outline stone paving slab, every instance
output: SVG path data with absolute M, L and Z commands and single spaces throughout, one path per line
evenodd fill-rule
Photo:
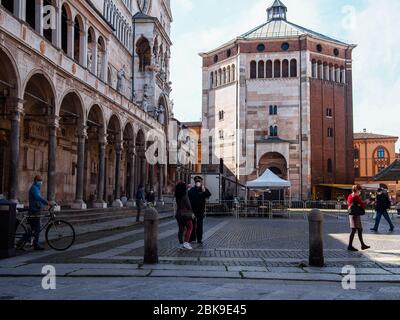
M 246 279 L 253 279 L 276 280 L 285 280 L 308 281 L 342 281 L 342 277 L 338 275 L 330 274 L 319 274 L 297 273 L 278 273 L 266 272 L 268 273 L 260 272 L 243 272 L 243 277 Z
M 133 270 L 125 269 L 107 269 L 98 268 L 94 269 L 84 269 L 78 270 L 73 272 L 68 275 L 70 277 L 147 277 L 152 272 L 149 270 L 145 270 L 131 269 Z
M 144 265 L 140 267 L 140 269 L 149 270 L 179 270 L 198 271 L 214 271 L 225 272 L 227 268 L 223 266 L 208 266 L 188 265 L 165 265 L 160 264 L 156 265 Z M 237 271 L 235 270 L 227 270 L 230 271 Z
M 303 269 L 294 267 L 267 267 L 268 271 L 274 273 L 287 273 L 291 274 L 298 273 L 303 273 L 307 272 Z
M 237 272 L 242 272 L 246 271 L 253 272 L 266 272 L 269 270 L 265 267 L 249 266 L 227 266 L 228 271 Z
M 309 273 L 335 274 L 342 275 L 343 268 L 334 267 L 316 268 L 311 267 L 307 267 L 303 269 Z M 383 269 L 377 268 L 356 268 L 356 271 L 357 275 L 372 275 L 370 274 L 379 275 L 388 275 L 392 274 L 390 272 Z
M 215 271 L 191 271 L 185 270 L 187 271 L 177 270 L 153 270 L 150 275 L 150 277 L 166 277 L 183 278 L 181 277 L 188 278 L 219 278 L 240 279 L 242 278 L 239 272 L 231 272 L 227 271 L 223 272 Z

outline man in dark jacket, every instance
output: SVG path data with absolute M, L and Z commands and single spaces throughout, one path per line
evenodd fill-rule
M 49 205 L 48 201 L 42 197 L 41 193 L 41 189 L 43 182 L 43 178 L 40 176 L 35 176 L 34 182 L 29 191 L 29 215 L 31 216 L 28 220 L 32 230 L 34 236 L 34 240 L 33 244 L 35 250 L 40 251 L 44 249 L 39 245 L 39 239 L 41 226 L 40 221 L 40 214 L 44 206 Z
M 192 209 L 196 217 L 196 235 L 198 244 L 203 244 L 203 225 L 205 214 L 206 200 L 210 198 L 211 194 L 208 189 L 206 189 L 203 183 L 203 178 L 199 176 L 194 177 L 195 185 L 189 192 L 189 197 L 191 204 Z
M 378 232 L 378 231 L 382 216 L 386 219 L 390 226 L 390 232 L 393 232 L 395 227 L 394 226 L 392 222 L 388 213 L 388 211 L 391 207 L 391 202 L 387 193 L 383 193 L 383 189 L 378 189 L 378 192 L 375 205 L 376 207 L 376 212 L 377 214 L 376 218 L 375 227 L 371 229 L 371 231 Z

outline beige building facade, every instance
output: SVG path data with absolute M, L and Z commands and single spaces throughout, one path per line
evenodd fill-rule
M 172 112 L 172 104 L 169 97 L 171 90 L 169 76 L 171 10 L 169 0 L 90 0 L 86 1 L 52 0 L 1 0 L 0 15 L 0 194 L 9 199 L 27 203 L 28 189 L 35 175 L 40 174 L 45 178 L 43 193 L 52 201 L 57 201 L 61 206 L 79 208 L 133 205 L 135 192 L 139 184 L 158 190 L 160 199 L 166 189 L 168 172 L 166 164 L 151 165 L 145 160 L 146 136 L 152 130 L 166 132 Z

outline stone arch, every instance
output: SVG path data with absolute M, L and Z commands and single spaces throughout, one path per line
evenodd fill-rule
M 106 56 L 106 49 L 107 51 L 106 43 L 103 37 L 104 36 L 99 36 L 97 40 L 97 75 L 100 79 L 105 80 L 106 78 L 105 70 Z
M 72 34 L 70 34 L 69 25 L 68 25 L 72 20 L 72 12 L 70 7 L 68 3 L 64 1 L 61 6 L 61 49 L 65 52 L 63 53 L 68 54 L 70 50 L 72 43 Z
M 122 140 L 122 127 L 121 123 L 122 123 L 120 118 L 117 114 L 113 113 L 107 122 L 107 131 L 111 133 L 111 136 L 115 136 L 110 140 L 113 142 L 123 141 Z
M 85 39 L 84 34 L 84 23 L 82 17 L 78 14 L 77 14 L 74 19 L 74 33 L 73 37 L 74 41 L 74 57 L 73 57 L 75 61 L 81 64 L 83 64 L 83 54 L 82 56 L 83 47 Z
M 147 67 L 151 65 L 151 49 L 149 40 L 145 37 L 141 36 L 139 40 L 136 43 L 136 53 L 138 54 L 139 62 L 139 72 L 145 72 Z M 162 51 L 159 53 L 162 54 Z
M 260 174 L 261 175 L 268 169 L 269 169 L 279 176 L 284 179 L 288 179 L 288 170 L 287 161 L 283 155 L 277 152 L 270 152 L 265 154 L 261 157 L 261 158 L 259 162 Z
M 25 100 L 27 94 L 33 95 L 37 98 L 43 99 L 44 98 L 48 100 L 41 101 L 46 103 L 52 106 L 53 110 L 52 111 L 53 116 L 56 110 L 55 108 L 55 104 L 57 100 L 56 92 L 57 92 L 54 84 L 49 75 L 48 75 L 41 69 L 33 69 L 26 78 L 22 91 Z M 36 93 L 34 93 L 28 90 L 31 85 Z M 39 96 L 34 95 L 39 93 Z
M 6 83 L 0 83 L 1 92 L 0 94 L 4 94 L 5 90 L 9 91 L 7 96 L 21 97 L 21 80 L 18 68 L 14 59 L 11 53 L 7 49 L 0 45 L 0 80 Z

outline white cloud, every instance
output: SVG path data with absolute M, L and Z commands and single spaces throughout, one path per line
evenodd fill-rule
M 350 39 L 359 45 L 354 52 L 354 89 L 356 94 L 354 102 L 355 130 L 359 131 L 365 128 L 371 132 L 400 136 L 400 128 L 399 124 L 400 114 L 399 102 L 400 86 L 400 45 L 396 33 L 400 28 L 400 21 L 398 17 L 400 10 L 400 2 L 396 0 L 385 0 L 385 4 L 370 0 L 364 10 L 357 12 L 357 22 L 355 28 L 349 31 Z
M 225 7 L 226 12 L 221 12 L 221 18 L 213 24 L 209 24 L 202 26 L 193 31 L 186 32 L 179 30 L 173 40 L 171 65 L 173 86 L 173 91 L 172 96 L 175 105 L 174 110 L 176 116 L 184 120 L 198 120 L 201 118 L 202 100 L 202 85 L 201 58 L 197 55 L 201 52 L 205 52 L 211 50 L 260 25 L 266 21 L 266 9 L 269 4 L 264 0 L 258 0 L 250 2 L 247 10 L 240 12 L 231 12 L 229 7 Z M 288 8 L 288 18 L 289 20 L 312 29 L 317 27 L 320 22 L 320 16 L 317 12 L 319 0 L 308 0 L 307 2 L 295 0 L 286 0 L 285 4 Z M 188 0 L 176 0 L 179 4 Z
M 193 4 L 192 0 L 173 0 L 171 1 L 175 1 L 177 5 L 177 7 L 187 13 L 193 10 Z

